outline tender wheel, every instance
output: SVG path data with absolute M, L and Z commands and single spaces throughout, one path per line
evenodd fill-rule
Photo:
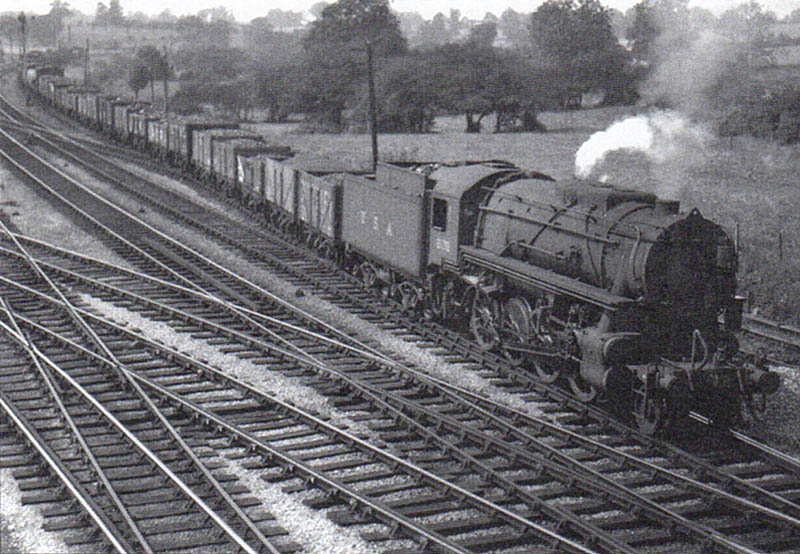
M 374 287 L 377 281 L 377 272 L 373 266 L 369 262 L 364 262 L 359 266 L 358 273 L 362 282 L 366 288 L 370 288 Z
M 500 338 L 497 326 L 496 310 L 494 306 L 494 302 L 483 292 L 477 291 L 473 302 L 473 306 L 470 319 L 470 329 L 476 341 L 482 350 L 487 351 L 496 347 L 500 342 Z
M 335 249 L 333 243 L 329 240 L 321 240 L 316 246 L 316 251 L 319 256 L 330 260 L 334 259 L 335 255 Z
M 404 311 L 414 311 L 418 307 L 420 299 L 420 295 L 416 287 L 406 282 L 399 284 L 400 299 Z

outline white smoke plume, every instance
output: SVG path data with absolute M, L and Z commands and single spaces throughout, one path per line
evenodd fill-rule
M 664 28 L 658 38 L 657 43 L 661 58 L 657 66 L 639 89 L 642 103 L 646 105 L 665 103 L 688 115 L 709 118 L 718 106 L 714 87 L 741 53 L 742 47 L 711 29 L 703 29 L 692 35 L 681 36 L 678 30 Z
M 650 113 L 626 118 L 612 124 L 608 129 L 594 133 L 588 140 L 584 142 L 576 153 L 575 168 L 576 175 L 581 178 L 588 178 L 609 153 L 616 151 L 639 152 L 656 165 L 668 164 L 677 160 L 691 157 L 704 150 L 712 135 L 706 126 L 692 122 L 675 111 L 656 111 Z

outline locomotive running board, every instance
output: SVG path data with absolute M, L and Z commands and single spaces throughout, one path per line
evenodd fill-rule
M 531 287 L 553 293 L 568 295 L 608 310 L 615 311 L 635 302 L 634 300 L 613 294 L 605 290 L 559 274 L 549 270 L 537 267 L 515 259 L 501 256 L 470 246 L 461 246 L 462 261 L 471 263 L 502 275 L 524 287 Z

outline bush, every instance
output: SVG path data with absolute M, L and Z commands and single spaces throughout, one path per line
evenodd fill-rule
M 759 88 L 746 90 L 732 99 L 732 105 L 719 123 L 719 133 L 723 136 L 748 135 L 777 141 L 783 144 L 793 144 L 800 141 L 800 90 L 786 86 L 776 92 Z
M 800 141 L 800 111 L 785 111 L 780 114 L 777 127 L 775 130 L 775 139 L 783 144 L 793 144 Z

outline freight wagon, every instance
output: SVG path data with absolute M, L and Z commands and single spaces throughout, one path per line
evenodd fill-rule
M 238 129 L 238 124 L 234 122 L 221 120 L 210 120 L 202 116 L 170 116 L 168 123 L 168 158 L 170 162 L 175 164 L 185 170 L 191 169 L 194 158 L 194 145 L 197 140 L 194 136 L 195 132 L 210 129 Z
M 213 144 L 221 156 L 215 156 L 215 172 L 232 192 L 242 197 L 250 192 L 244 185 L 245 160 L 253 158 L 259 155 L 269 155 L 278 156 L 284 154 L 290 155 L 290 151 L 285 147 L 267 144 L 262 141 L 245 138 L 218 141 Z
M 254 155 L 260 153 L 267 153 L 271 150 L 261 137 L 255 136 L 246 138 L 230 137 L 215 137 L 211 142 L 212 151 L 211 168 L 216 182 L 234 190 L 238 189 L 237 184 L 238 180 L 237 171 L 236 155 L 238 148 L 243 152 L 250 152 Z
M 244 138 L 258 141 L 262 140 L 261 136 L 245 130 L 233 128 L 234 129 L 201 129 L 195 130 L 192 134 L 192 162 L 200 175 L 216 181 L 213 171 L 214 163 L 214 153 L 213 143 L 216 141 L 238 138 Z
M 88 88 L 77 91 L 77 108 L 79 120 L 87 126 L 93 126 L 98 119 L 98 99 L 99 89 Z
M 99 119 L 102 131 L 107 135 L 121 140 L 121 132 L 118 120 L 120 117 L 124 120 L 126 116 L 126 109 L 133 101 L 132 99 L 111 95 L 106 96 L 101 96 L 98 100 L 98 105 Z
M 165 160 L 169 151 L 168 134 L 168 119 L 163 113 L 161 118 L 148 120 L 148 124 L 147 133 L 148 137 L 147 144 L 148 149 L 157 159 Z
M 133 145 L 141 149 L 147 148 L 149 139 L 149 127 L 152 122 L 165 118 L 163 113 L 152 109 L 149 106 L 138 110 L 128 110 L 128 117 L 129 135 Z

